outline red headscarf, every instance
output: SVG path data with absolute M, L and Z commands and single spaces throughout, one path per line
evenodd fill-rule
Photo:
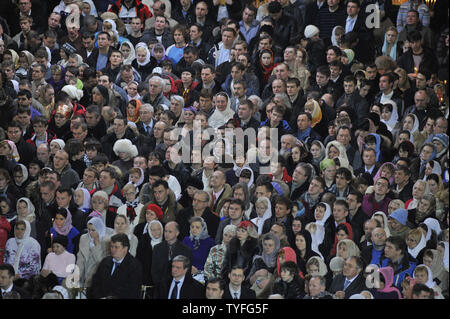
M 289 261 L 291 261 L 297 264 L 297 259 L 295 251 L 290 247 L 284 247 L 280 249 L 279 254 L 281 250 L 282 251 L 284 252 L 284 256 L 285 260 L 284 262 Z M 281 265 L 278 256 L 277 257 L 277 272 L 279 277 L 281 277 Z M 299 275 L 303 280 L 304 276 L 301 270 L 299 270 Z

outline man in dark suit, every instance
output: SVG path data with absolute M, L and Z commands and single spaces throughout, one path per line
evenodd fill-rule
M 364 276 L 361 274 L 364 268 L 364 264 L 363 260 L 359 257 L 354 256 L 347 258 L 344 264 L 343 273 L 336 276 L 333 280 L 329 290 L 338 299 L 349 299 L 352 295 L 360 293 L 362 290 L 366 289 L 365 280 Z
M 192 260 L 192 253 L 191 249 L 176 239 L 179 234 L 179 227 L 178 223 L 173 221 L 166 224 L 164 231 L 164 236 L 165 240 L 154 247 L 152 258 L 153 261 L 151 270 L 155 285 L 161 284 L 163 282 L 170 279 L 170 274 L 168 270 L 171 266 L 172 262 L 176 256 L 181 255 L 185 256 Z
M 354 171 L 355 176 L 359 176 L 361 174 L 366 172 L 369 173 L 372 178 L 374 178 L 380 166 L 376 159 L 376 152 L 374 149 L 370 148 L 365 148 L 362 153 L 363 166 L 358 170 Z
M 188 257 L 181 255 L 177 255 L 172 262 L 171 270 L 172 278 L 161 281 L 157 286 L 154 298 L 157 299 L 204 299 L 205 294 L 204 289 L 201 283 L 193 279 L 190 271 L 191 265 L 190 259 Z
M 19 287 L 14 284 L 15 271 L 13 266 L 9 264 L 3 264 L 1 265 L 0 266 L 0 299 L 4 299 L 3 296 L 7 293 L 12 292 L 16 292 L 20 295 L 21 299 L 32 299 L 25 289 Z
M 141 291 L 143 272 L 140 262 L 129 253 L 130 243 L 127 234 L 117 234 L 111 237 L 111 256 L 105 257 L 101 262 L 92 280 L 92 286 L 87 296 L 92 299 L 111 297 L 122 299 L 137 299 L 141 297 Z
M 240 265 L 236 265 L 232 267 L 230 274 L 228 274 L 229 284 L 225 287 L 224 292 L 222 299 L 256 299 L 256 295 L 255 291 L 242 285 L 242 284 L 245 279 L 244 270 Z

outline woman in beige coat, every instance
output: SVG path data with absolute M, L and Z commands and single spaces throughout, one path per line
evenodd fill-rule
M 103 220 L 98 217 L 93 217 L 88 222 L 88 233 L 82 235 L 79 244 L 79 250 L 77 256 L 77 266 L 79 267 L 80 275 L 80 285 L 82 288 L 86 288 L 90 287 L 92 278 L 96 271 L 98 266 L 103 258 L 111 254 L 109 249 L 110 241 L 110 237 L 113 230 L 106 227 Z

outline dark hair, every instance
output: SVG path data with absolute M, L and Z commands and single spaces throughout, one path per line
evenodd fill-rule
M 61 208 L 57 209 L 57 210 L 55 214 L 55 216 L 59 214 L 60 215 L 64 217 L 65 218 L 67 218 L 67 210 L 64 208 Z
M 230 201 L 230 207 L 232 204 L 236 204 L 240 206 L 243 213 L 245 210 L 245 204 L 242 200 L 234 198 Z
M 352 174 L 350 170 L 348 168 L 344 167 L 340 167 L 336 172 L 336 175 L 343 175 L 344 177 L 347 181 L 351 181 L 352 179 Z
M 106 165 L 109 161 L 109 160 L 106 154 L 102 153 L 98 153 L 93 159 L 92 161 L 92 165 L 101 164 L 102 164 Z
M 386 241 L 389 242 L 395 246 L 396 250 L 401 250 L 403 254 L 404 253 L 406 249 L 406 243 L 404 239 L 402 237 L 398 236 L 389 236 Z M 381 223 L 380 224 L 381 226 Z
M 352 195 L 356 196 L 356 199 L 357 203 L 362 203 L 363 199 L 363 194 L 362 194 L 359 192 L 353 189 L 350 190 L 348 195 Z
M 61 193 L 65 193 L 69 195 L 70 196 L 74 195 L 73 194 L 73 192 L 71 188 L 69 188 L 59 187 L 57 190 L 57 192 Z
M 293 205 L 292 201 L 288 198 L 284 196 L 277 196 L 275 199 L 275 205 L 280 204 L 286 206 L 287 210 L 292 210 Z
M 206 283 L 206 287 L 209 284 L 213 284 L 218 283 L 219 285 L 219 289 L 223 291 L 225 288 L 225 282 L 219 277 L 212 277 L 208 279 Z
M 293 261 L 285 261 L 280 267 L 281 271 L 286 270 L 284 271 L 288 271 L 291 275 L 295 277 L 298 276 L 299 270 L 297 264 Z
M 109 174 L 111 178 L 116 179 L 118 178 L 117 173 L 115 169 L 111 167 L 106 167 L 99 173 L 105 172 Z
M 130 247 L 130 242 L 128 236 L 129 235 L 123 234 L 116 234 L 112 236 L 110 240 L 111 240 L 111 243 L 121 243 L 123 247 Z
M 151 176 L 157 176 L 161 178 L 162 178 L 167 175 L 167 172 L 163 166 L 154 166 L 150 168 L 149 171 L 148 175 Z
M 15 276 L 15 272 L 14 268 L 11 264 L 3 263 L 5 264 L 0 264 L 0 271 L 3 270 L 7 270 L 8 272 L 9 277 L 13 277 Z
M 430 288 L 424 284 L 417 283 L 413 286 L 412 291 L 412 295 L 416 295 L 416 296 L 420 295 L 422 291 L 429 293 L 430 295 L 429 299 L 434 299 L 434 290 L 431 288 Z
M 168 185 L 167 181 L 163 180 L 159 180 L 157 181 L 153 184 L 152 190 L 153 189 L 157 188 L 155 187 L 163 186 L 165 190 L 169 189 L 169 185 Z
M 347 202 L 345 200 L 341 199 L 337 199 L 334 203 L 333 206 L 338 205 L 343 206 L 346 211 L 348 212 L 349 210 L 349 206 Z
M 328 65 L 322 65 L 317 68 L 317 73 L 320 73 L 326 76 L 326 77 L 330 77 L 331 73 Z

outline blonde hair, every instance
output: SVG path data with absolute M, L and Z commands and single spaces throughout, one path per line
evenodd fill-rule
M 123 193 L 125 193 L 129 191 L 133 191 L 136 192 L 136 187 L 132 184 L 126 184 L 122 189 Z
M 408 232 L 408 237 L 410 236 L 418 243 L 419 243 L 423 234 L 421 230 L 418 228 L 414 229 L 413 229 Z

